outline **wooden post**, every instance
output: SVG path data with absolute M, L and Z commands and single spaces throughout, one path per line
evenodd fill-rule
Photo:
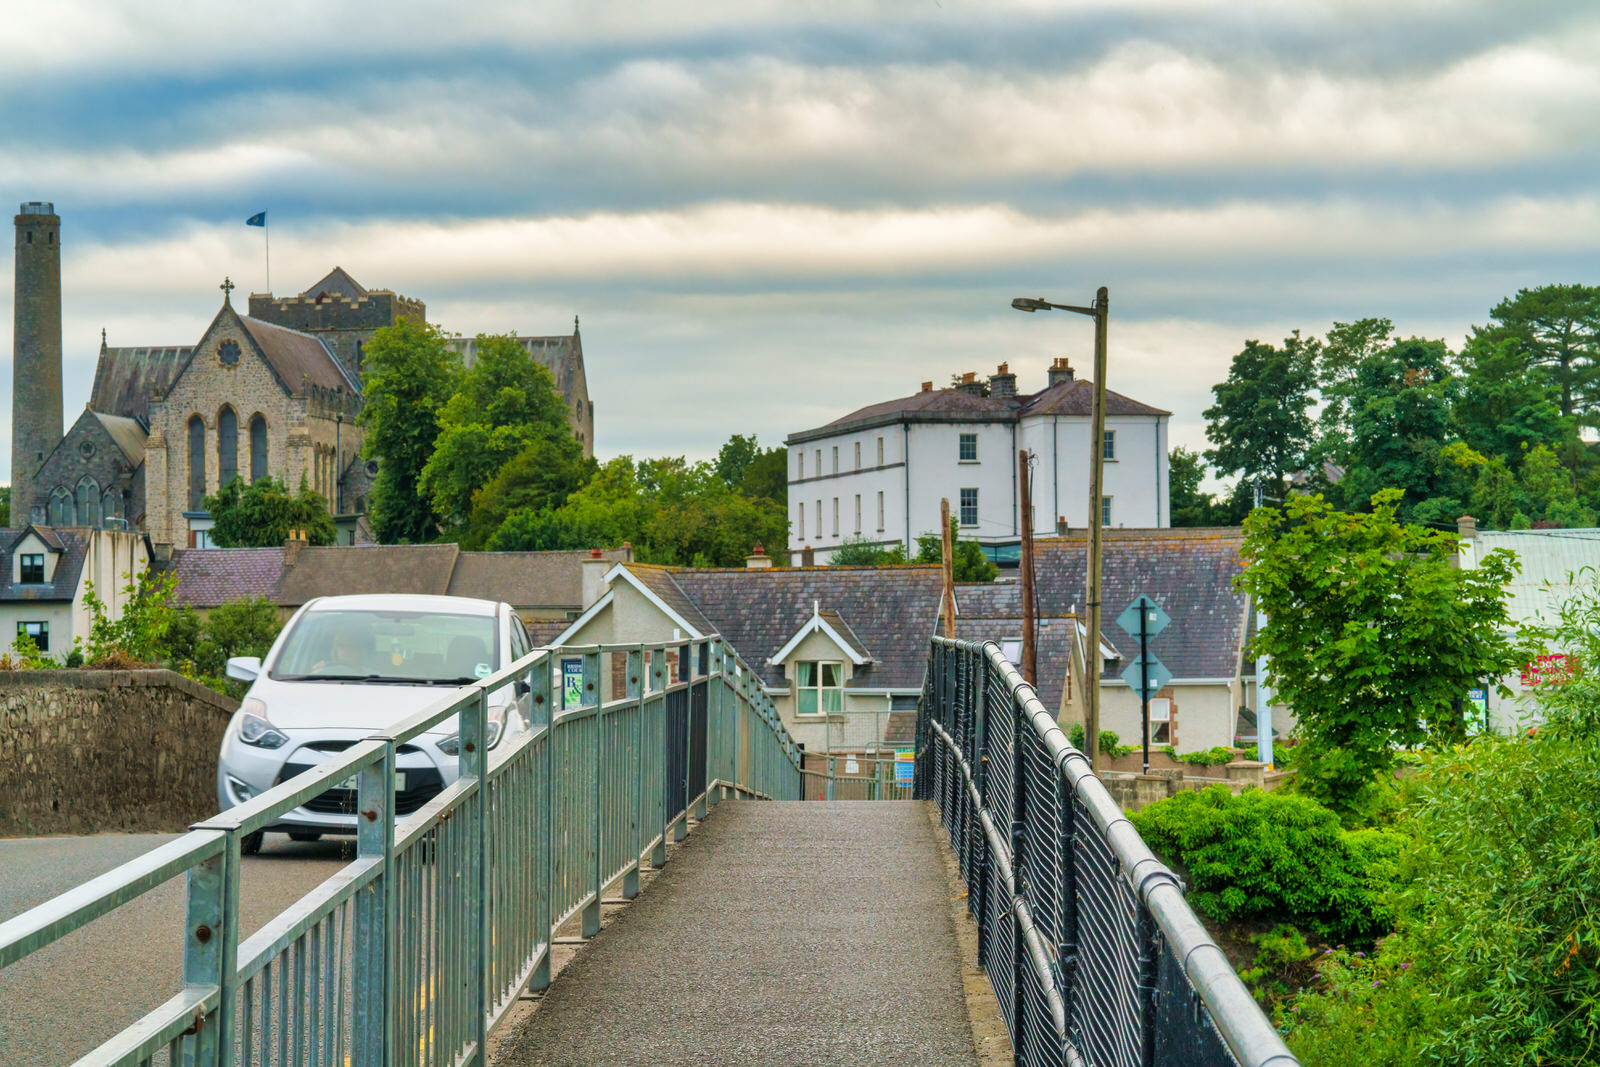
M 941 609 L 944 619 L 944 636 L 952 639 L 956 637 L 955 619 L 955 601 L 953 589 L 953 537 L 950 518 L 950 507 L 948 498 L 941 498 L 942 559 L 942 592 Z
M 1102 512 L 1107 344 L 1108 288 L 1103 286 L 1098 290 L 1094 307 L 1095 345 L 1091 446 L 1091 474 L 1086 588 L 1087 630 L 1084 688 L 1086 716 L 1085 753 L 1094 767 L 1097 755 L 1100 726 L 1100 673 Z
M 1023 625 L 1020 669 L 1024 680 L 1030 684 L 1036 684 L 1036 628 L 1034 594 L 1033 520 L 1032 515 L 1030 453 L 1025 449 L 1019 451 L 1018 459 L 1020 475 L 1019 481 L 1021 516 L 1020 589 Z

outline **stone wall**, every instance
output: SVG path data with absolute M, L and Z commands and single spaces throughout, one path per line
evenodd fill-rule
M 216 813 L 216 768 L 222 735 L 238 702 L 169 671 L 0 671 L 0 837 L 103 832 L 177 832 Z

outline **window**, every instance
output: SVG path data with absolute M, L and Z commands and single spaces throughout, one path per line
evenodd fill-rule
M 1103 459 L 1109 461 L 1116 461 L 1115 446 L 1115 430 L 1106 430 L 1103 435 Z
M 876 439 L 877 449 L 877 465 L 881 467 L 885 464 L 885 459 L 884 438 L 880 436 Z
M 839 451 L 837 445 L 831 447 L 832 473 L 837 475 L 839 471 Z
M 796 666 L 797 715 L 840 714 L 844 710 L 843 692 L 843 666 L 841 662 L 816 661 L 799 661 Z
M 59 486 L 53 490 L 49 506 L 50 523 L 54 526 L 70 526 L 75 524 L 75 511 L 72 493 L 67 488 Z
M 833 537 L 839 536 L 839 499 L 836 497 L 832 499 L 832 517 Z
M 250 477 L 252 482 L 258 481 L 268 476 L 268 445 L 266 421 L 262 415 L 258 414 L 251 417 L 249 425 L 249 435 L 251 455 L 250 464 Z
M 205 459 L 205 430 L 202 418 L 197 414 L 192 416 L 188 423 L 188 454 L 189 476 L 188 511 L 199 511 L 203 509 L 206 486 Z
M 855 494 L 854 501 L 854 531 L 856 535 L 861 535 L 861 494 Z
M 1171 698 L 1158 698 L 1151 698 L 1149 703 L 1151 744 L 1171 744 Z
M 822 501 L 819 499 L 815 501 L 815 515 L 816 531 L 815 536 L 819 539 L 824 536 L 824 525 Z
M 1113 503 L 1113 498 L 1110 496 L 1103 496 L 1101 500 L 1101 525 L 1108 527 L 1112 525 Z
M 962 488 L 959 492 L 959 524 L 963 526 L 976 526 L 978 522 L 978 488 Z
M 24 553 L 19 555 L 20 575 L 20 582 L 24 584 L 41 584 L 45 581 L 44 574 L 44 554 Z
M 238 475 L 238 431 L 237 416 L 231 406 L 224 406 L 218 414 L 218 432 L 217 442 L 219 465 L 219 488 L 226 485 Z
M 796 455 L 797 461 L 797 480 L 803 480 L 805 476 L 804 457 L 803 451 L 798 451 Z
M 820 478 L 823 474 L 822 452 L 820 448 L 815 450 L 814 456 L 815 462 L 815 476 Z
M 101 518 L 100 511 L 101 495 L 98 483 L 92 478 L 86 476 L 78 482 L 76 498 L 77 525 L 97 527 L 101 527 Z
M 861 466 L 861 445 L 859 441 L 854 443 L 854 466 L 856 470 L 860 470 Z
M 885 527 L 885 496 L 884 492 L 880 490 L 877 494 L 877 529 L 880 533 L 884 531 Z
M 798 528 L 797 535 L 803 539 L 805 535 L 805 514 L 804 505 L 803 501 L 798 504 Z
M 102 495 L 102 520 L 125 519 L 123 499 L 120 492 L 116 490 L 107 488 Z
M 959 435 L 959 462 L 976 462 L 978 458 L 978 443 L 976 434 L 963 433 Z
M 20 620 L 17 624 L 17 635 L 19 639 L 25 635 L 31 637 L 39 652 L 49 652 L 49 624 L 45 621 L 29 622 Z

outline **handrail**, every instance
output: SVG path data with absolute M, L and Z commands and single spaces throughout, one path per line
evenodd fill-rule
M 1244 1067 L 1292 1067 L 1298 1063 L 1185 901 L 1182 884 L 1152 853 L 1091 768 L 996 643 L 934 638 L 918 727 L 917 796 L 936 801 L 960 860 L 970 908 L 979 924 L 979 956 L 1000 1001 L 1020 1064 L 1195 1066 L 1232 1062 Z
M 638 894 L 640 869 L 665 862 L 666 846 L 719 801 L 736 798 L 799 799 L 801 755 L 751 669 L 721 637 L 707 639 L 541 648 L 330 757 L 316 767 L 194 827 L 185 835 L 0 925 L 0 968 L 25 957 L 180 874 L 187 878 L 183 987 L 172 999 L 99 1045 L 80 1064 L 144 1064 L 164 1048 L 171 1062 L 220 1067 L 238 1062 L 335 1062 L 355 1064 L 485 1063 L 486 1036 L 524 989 L 548 986 L 556 927 L 581 912 L 585 936 L 598 931 L 602 893 L 619 879 L 624 898 Z M 239 933 L 242 841 L 352 776 L 356 778 L 357 857 L 241 943 Z M 461 735 L 456 781 L 408 817 L 395 813 L 395 759 L 399 746 L 453 718 Z M 527 685 L 531 729 L 498 751 L 488 752 L 487 694 L 518 682 Z M 582 661 L 583 704 L 560 711 L 554 675 L 560 661 Z M 605 698 L 606 660 L 625 680 L 621 694 Z

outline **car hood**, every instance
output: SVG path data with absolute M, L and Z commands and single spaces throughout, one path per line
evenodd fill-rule
M 460 695 L 460 690 L 452 687 L 392 684 L 292 682 L 262 678 L 252 685 L 248 695 L 265 703 L 267 717 L 275 726 L 286 731 L 327 729 L 348 730 L 374 730 L 383 728 Z M 452 716 L 429 729 L 428 734 L 446 736 L 457 732 L 456 717 Z

